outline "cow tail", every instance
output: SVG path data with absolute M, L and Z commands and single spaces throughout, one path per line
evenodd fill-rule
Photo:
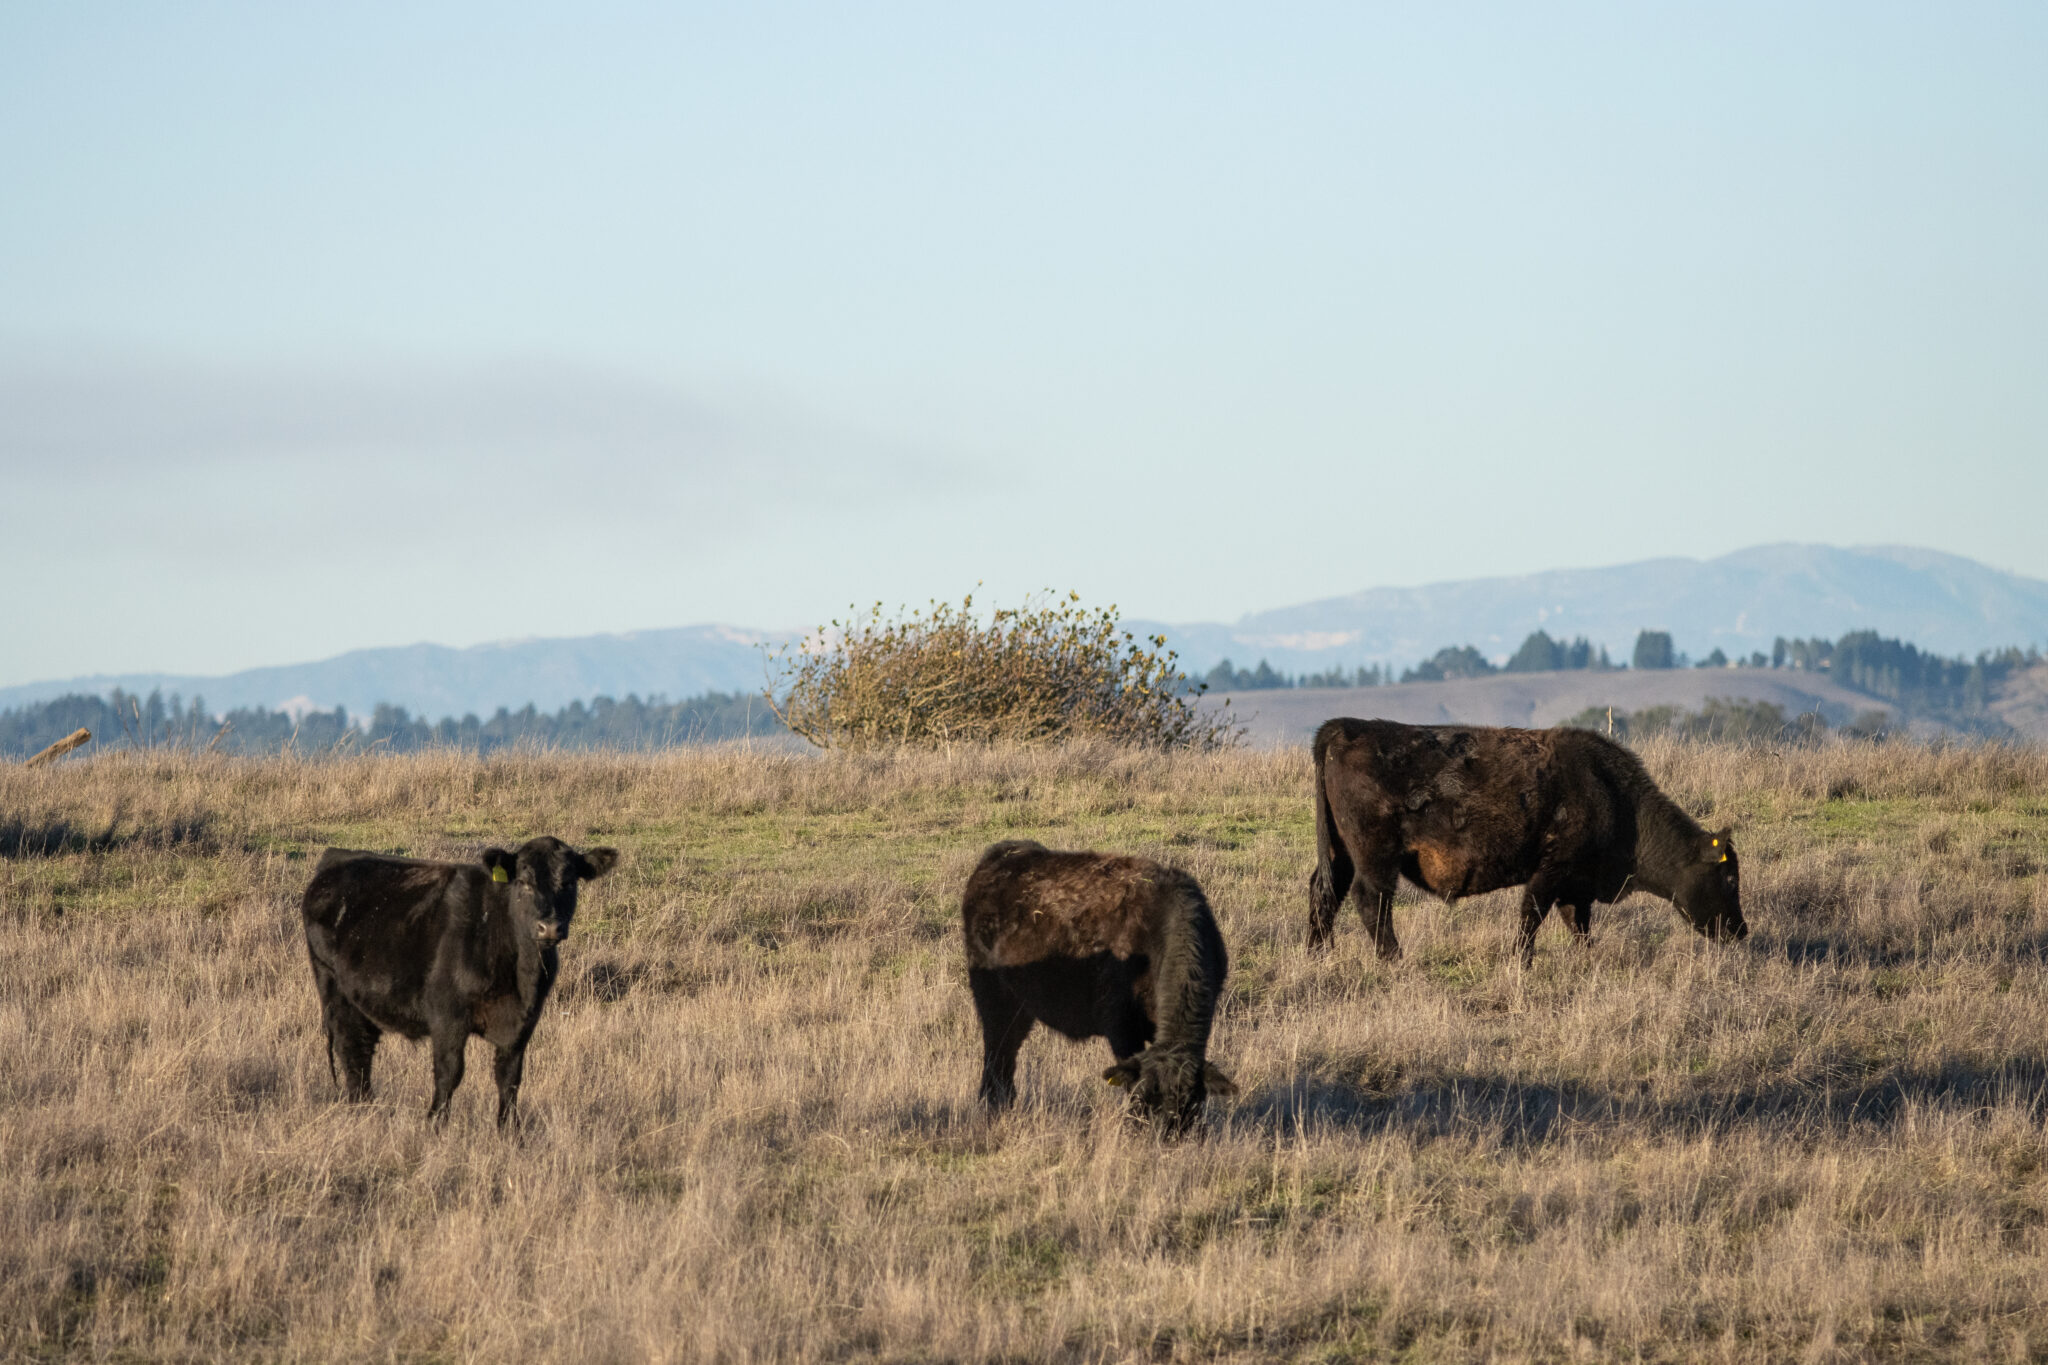
M 331 1081 L 336 1087 L 340 1087 L 334 1052 L 334 1034 L 328 997 L 329 984 L 323 971 L 320 957 L 314 951 L 310 939 L 311 933 L 309 920 L 308 938 L 308 955 L 321 996 L 321 1020 Z M 328 855 L 323 853 L 323 866 Z M 327 854 L 332 854 L 336 850 L 330 849 Z
M 1328 746 L 1337 733 L 1332 721 L 1319 729 L 1313 742 L 1314 800 L 1317 859 L 1310 880 L 1310 945 L 1314 947 L 1326 941 L 1332 933 L 1343 891 L 1348 890 L 1348 876 L 1342 879 L 1347 885 L 1340 887 L 1336 861 L 1340 855 L 1348 860 L 1335 827 L 1326 786 L 1326 767 Z

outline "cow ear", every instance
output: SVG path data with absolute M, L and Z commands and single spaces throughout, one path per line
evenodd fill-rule
M 1114 1087 L 1127 1088 L 1135 1086 L 1140 1077 L 1140 1069 L 1137 1057 L 1131 1057 L 1112 1066 L 1103 1072 L 1103 1080 Z
M 517 872 L 516 854 L 495 847 L 484 850 L 481 860 L 490 873 L 493 881 L 502 883 L 511 881 Z
M 1721 863 L 1730 862 L 1734 856 L 1734 850 L 1732 842 L 1732 825 L 1713 833 L 1710 837 L 1710 851 L 1714 862 Z
M 618 850 L 610 847 L 599 847 L 584 851 L 581 856 L 584 865 L 578 872 L 583 879 L 593 879 L 603 876 L 615 866 L 618 858 Z

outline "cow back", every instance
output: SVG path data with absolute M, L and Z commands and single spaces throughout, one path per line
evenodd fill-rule
M 1190 889 L 1198 901 L 1201 893 L 1185 873 L 1147 859 L 1087 852 L 1054 851 L 1035 844 L 1005 843 L 990 848 L 970 877 L 963 896 L 963 925 L 970 967 L 1004 968 L 1057 959 L 1083 961 L 1105 953 L 1123 960 L 1155 952 L 1165 917 L 1184 906 Z
M 513 937 L 515 918 L 501 913 L 502 931 L 492 934 L 486 913 L 493 889 L 482 867 L 345 851 L 337 858 L 330 849 L 309 884 L 301 907 L 309 952 L 316 969 L 331 974 L 348 997 L 381 1026 L 412 1037 L 424 1036 L 430 1011 L 429 991 L 518 992 L 522 953 Z

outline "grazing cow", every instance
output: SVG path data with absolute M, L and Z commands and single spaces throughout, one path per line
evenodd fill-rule
M 1310 947 L 1327 945 L 1344 895 L 1355 886 L 1361 915 L 1373 931 L 1381 958 L 1399 956 L 1390 910 L 1400 876 L 1447 901 L 1515 885 L 1525 885 L 1518 945 L 1525 966 L 1533 960 L 1534 935 L 1554 904 L 1566 906 L 1572 931 L 1583 941 L 1589 931 L 1591 906 L 1641 889 L 1671 901 L 1703 936 L 1740 939 L 1748 934 L 1739 899 L 1739 867 L 1728 828 L 1709 833 L 1658 790 L 1633 752 L 1588 730 L 1406 725 L 1388 721 L 1339 718 L 1321 725 L 1313 743 L 1318 864 L 1311 878 Z
M 1236 1088 L 1205 1056 L 1212 1020 L 1227 970 L 1226 950 L 1200 886 L 1186 872 L 1142 858 L 1050 850 L 1032 841 L 1006 841 L 989 847 L 968 880 L 963 897 L 963 924 L 970 984 L 985 1043 L 980 1098 L 993 1110 L 1014 1101 L 1017 1053 L 1036 1022 L 1076 1040 L 1106 1036 L 1116 1060 L 1103 1079 L 1132 1089 L 1136 1111 L 1178 1134 L 1197 1118 L 1208 1093 L 1233 1094 Z
M 324 1014 L 331 1072 L 338 1055 L 350 1100 L 368 1099 L 373 1052 L 383 1031 L 431 1040 L 435 1087 L 428 1118 L 441 1121 L 463 1074 L 466 1042 L 475 1033 L 496 1046 L 497 1124 L 508 1123 L 520 1085 L 525 1051 L 558 970 L 557 948 L 575 912 L 580 881 L 600 877 L 615 864 L 617 850 L 598 847 L 583 853 L 556 839 L 542 836 L 511 852 L 488 848 L 476 864 L 432 862 L 336 848 L 325 851 L 303 897 L 302 914 L 311 963 Z

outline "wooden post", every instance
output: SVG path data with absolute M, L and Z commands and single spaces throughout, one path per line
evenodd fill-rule
M 58 741 L 26 760 L 25 767 L 36 767 L 47 763 L 89 742 L 93 738 L 89 729 L 81 728 L 66 737 Z

